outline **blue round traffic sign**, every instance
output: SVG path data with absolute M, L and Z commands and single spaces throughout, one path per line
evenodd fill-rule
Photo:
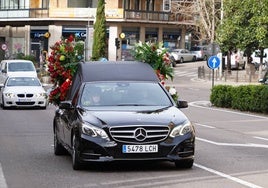
M 209 59 L 207 64 L 210 69 L 215 69 L 219 67 L 220 65 L 220 59 L 216 56 L 211 56 Z

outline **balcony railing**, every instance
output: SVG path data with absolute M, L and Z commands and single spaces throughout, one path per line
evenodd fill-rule
M 30 9 L 0 9 L 0 20 L 3 19 L 23 18 L 48 18 L 49 16 L 49 12 L 47 8 L 32 8 Z
M 130 20 L 137 20 L 154 21 L 172 21 L 174 20 L 171 15 L 172 14 L 168 12 L 164 12 L 158 11 L 160 12 L 155 11 L 151 11 L 137 10 L 126 10 L 128 9 L 124 10 L 124 15 L 125 19 Z

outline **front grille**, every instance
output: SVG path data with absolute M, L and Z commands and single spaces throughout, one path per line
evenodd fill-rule
M 17 94 L 18 97 L 23 98 L 25 97 L 25 94 Z
M 36 103 L 34 102 L 16 102 L 17 105 L 34 105 Z
M 33 94 L 26 94 L 26 97 L 29 98 L 33 97 Z
M 25 98 L 25 95 L 28 99 L 29 98 L 33 97 L 33 94 L 18 94 L 16 95 L 20 98 Z
M 147 125 L 146 126 L 142 125 L 127 125 L 125 126 L 121 126 L 111 127 L 109 131 L 110 131 L 110 134 L 114 140 L 120 142 L 124 143 L 143 144 L 160 142 L 164 140 L 168 137 L 170 130 L 168 126 Z

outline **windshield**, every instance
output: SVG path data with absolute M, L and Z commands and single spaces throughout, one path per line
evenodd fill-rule
M 7 86 L 41 86 L 41 84 L 37 78 L 33 77 L 13 77 L 15 78 L 10 78 L 7 82 Z
M 163 89 L 158 83 L 144 82 L 99 82 L 95 83 L 86 83 L 83 90 L 80 102 L 81 102 L 81 106 L 85 107 L 92 106 L 170 106 L 172 105 L 171 101 Z
M 35 71 L 35 69 L 32 63 L 22 62 L 18 62 L 14 63 L 9 63 L 8 67 L 8 71 L 11 72 L 26 71 Z

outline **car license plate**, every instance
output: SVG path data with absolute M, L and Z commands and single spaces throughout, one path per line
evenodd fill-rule
M 123 153 L 154 153 L 158 152 L 158 145 L 123 145 L 122 150 Z
M 19 102 L 31 102 L 31 99 L 18 99 Z

